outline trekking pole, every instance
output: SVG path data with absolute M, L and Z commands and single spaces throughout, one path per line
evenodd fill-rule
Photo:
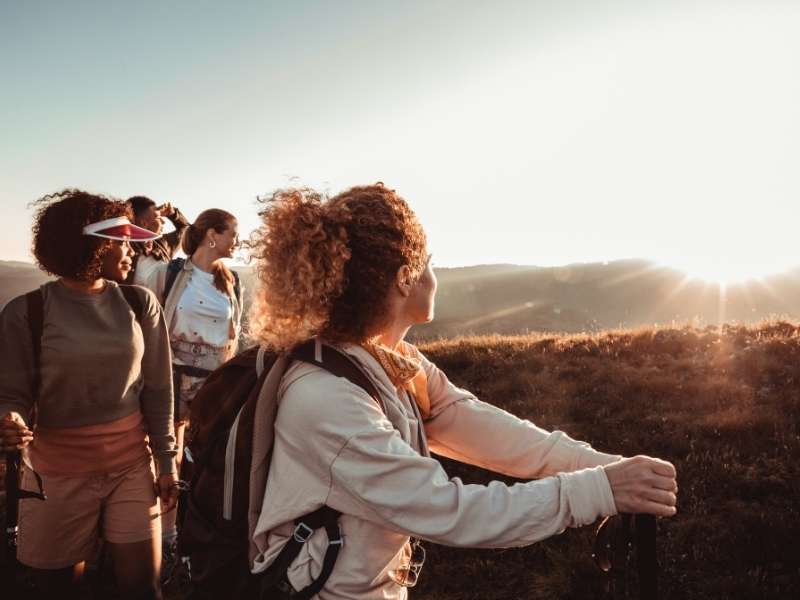
M 13 598 L 18 591 L 18 582 L 19 564 L 17 560 L 18 505 L 20 452 L 6 452 L 5 459 L 6 470 L 4 479 L 5 488 L 5 517 L 4 528 L 5 532 L 3 569 L 8 575 L 3 577 L 3 581 L 10 582 L 11 588 L 9 592 Z
M 16 559 L 16 546 L 18 526 L 18 502 L 20 453 L 17 451 L 6 453 L 5 459 L 6 467 L 4 483 L 5 487 L 5 530 L 7 557 Z
M 652 515 L 641 514 L 635 516 L 635 540 L 637 555 L 637 567 L 639 579 L 640 599 L 658 599 L 658 567 L 656 551 L 657 526 L 656 517 Z
M 656 549 L 657 524 L 655 516 L 641 514 L 637 515 L 623 514 L 616 517 L 606 517 L 597 528 L 592 555 L 597 566 L 606 576 L 603 599 L 612 599 L 637 597 L 641 600 L 658 600 L 658 567 Z M 638 587 L 638 594 L 634 593 Z

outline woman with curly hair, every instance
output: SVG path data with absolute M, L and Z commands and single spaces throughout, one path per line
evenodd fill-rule
M 174 414 L 179 466 L 192 399 L 209 374 L 236 353 L 241 324 L 242 309 L 241 288 L 236 274 L 225 265 L 224 260 L 231 258 L 239 244 L 237 220 L 232 214 L 221 209 L 212 208 L 204 211 L 182 232 L 181 247 L 188 259 L 179 258 L 164 262 L 151 269 L 144 283 L 162 302 L 172 351 L 175 410 Z M 164 552 L 163 580 L 169 579 L 175 566 L 177 533 L 176 524 L 176 512 L 164 514 L 163 526 Z
M 38 473 L 47 499 L 22 498 L 19 510 L 18 560 L 34 569 L 35 581 L 45 597 L 77 598 L 85 561 L 93 556 L 99 539 L 103 537 L 111 551 L 117 583 L 125 598 L 159 598 L 160 524 L 157 494 L 168 508 L 177 498 L 169 342 L 159 303 L 151 292 L 131 285 L 125 290 L 114 281 L 124 280 L 131 266 L 130 239 L 152 239 L 153 233 L 130 224 L 130 212 L 124 203 L 70 188 L 39 200 L 33 231 L 33 252 L 40 268 L 58 278 L 34 292 L 41 300 L 41 338 L 34 338 L 29 296 L 13 298 L 0 313 L 0 445 L 4 452 L 22 451 L 29 467 L 24 470 L 21 489 L 36 489 Z M 157 469 L 157 477 L 153 475 L 151 455 Z
M 311 363 L 295 361 L 281 380 L 273 450 L 263 504 L 252 541 L 257 549 L 253 572 L 266 572 L 296 531 L 295 519 L 325 506 L 340 512 L 339 526 L 345 540 L 332 571 L 317 597 L 322 600 L 366 598 L 402 599 L 416 581 L 424 556 L 421 540 L 459 547 L 521 547 L 619 511 L 670 516 L 675 514 L 677 484 L 672 464 L 650 457 L 627 458 L 599 452 L 559 431 L 549 432 L 488 404 L 456 386 L 413 345 L 403 340 L 410 327 L 433 319 L 436 284 L 423 229 L 406 202 L 392 190 L 379 184 L 352 188 L 328 200 L 309 189 L 280 190 L 267 200 L 261 215 L 264 223 L 253 239 L 259 284 L 251 317 L 252 333 L 273 350 L 289 350 L 313 336 L 343 353 L 363 371 L 379 393 L 380 403 L 359 387 Z M 303 544 L 277 588 L 287 597 L 309 585 L 322 572 L 328 538 L 320 528 Z M 466 485 L 447 475 L 431 452 L 530 481 L 517 484 Z

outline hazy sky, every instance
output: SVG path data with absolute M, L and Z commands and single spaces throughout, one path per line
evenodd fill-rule
M 255 196 L 298 181 L 335 192 L 349 186 L 382 180 L 405 196 L 425 224 L 439 266 L 502 262 L 544 265 L 634 257 L 650 258 L 704 275 L 731 277 L 762 274 L 799 263 L 796 205 L 800 194 L 800 3 L 789 1 L 493 1 L 179 2 L 48 2 L 0 0 L 0 193 L 5 235 L 0 241 L 0 259 L 29 260 L 30 200 L 69 185 L 122 197 L 139 193 L 176 204 L 192 218 L 203 208 L 218 206 L 235 212 L 245 233 L 256 225 Z

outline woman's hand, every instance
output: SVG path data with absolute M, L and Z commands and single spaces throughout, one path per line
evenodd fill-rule
M 20 414 L 16 412 L 10 412 L 0 417 L 0 451 L 5 452 L 11 452 L 22 449 L 28 445 L 33 439 L 33 433 L 27 426 L 24 420 Z
M 162 504 L 161 510 L 162 514 L 168 512 L 177 506 L 179 491 L 178 479 L 176 475 L 171 473 L 167 473 L 159 475 L 156 484 L 156 492 L 160 499 Z
M 676 514 L 676 495 L 678 490 L 675 467 L 671 463 L 658 459 L 640 455 L 632 458 L 626 458 L 603 467 L 609 480 L 618 512 L 637 514 L 645 513 L 658 516 L 669 517 Z

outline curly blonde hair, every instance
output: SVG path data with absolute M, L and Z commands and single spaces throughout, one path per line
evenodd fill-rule
M 396 192 L 379 183 L 371 186 L 354 187 L 329 199 L 309 188 L 281 189 L 260 200 L 264 205 L 259 214 L 263 224 L 251 236 L 249 244 L 251 255 L 257 262 L 255 271 L 258 283 L 250 313 L 250 336 L 273 349 L 286 350 L 305 340 L 317 335 L 334 342 L 363 342 L 384 324 L 387 317 L 387 295 L 399 269 L 406 264 L 417 277 L 424 271 L 427 259 L 425 234 L 413 211 Z

